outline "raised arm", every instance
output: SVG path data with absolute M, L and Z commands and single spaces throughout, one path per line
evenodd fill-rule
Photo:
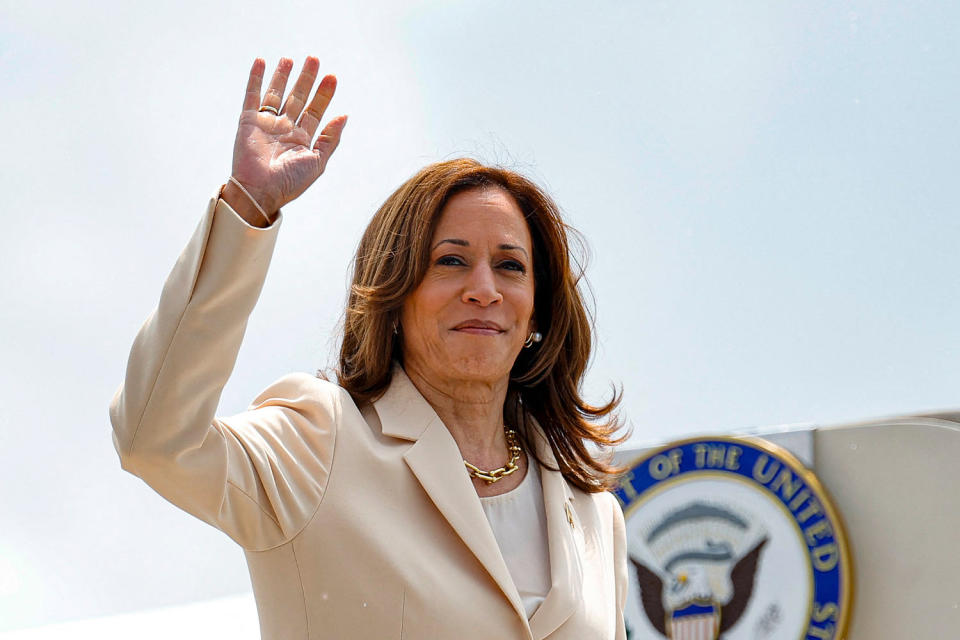
M 306 374 L 286 376 L 262 393 L 248 411 L 224 419 L 215 416 L 222 390 L 232 372 L 250 314 L 261 292 L 280 224 L 279 208 L 303 192 L 322 172 L 339 139 L 345 119 L 339 117 L 326 126 L 316 142 L 310 142 L 335 87 L 332 75 L 325 78 L 306 111 L 300 112 L 316 76 L 316 60 L 311 57 L 280 115 L 260 111 L 259 89 L 264 63 L 258 59 L 251 72 L 235 147 L 233 178 L 244 188 L 213 199 L 165 283 L 158 306 L 140 330 L 131 349 L 124 381 L 112 399 L 110 410 L 115 445 L 123 468 L 139 476 L 169 501 L 221 529 L 247 548 L 268 548 L 294 535 L 318 505 L 332 458 L 335 419 L 339 409 L 338 389 Z M 264 100 L 265 105 L 279 104 L 291 61 L 282 60 Z M 256 207 L 262 208 L 276 223 L 268 224 Z

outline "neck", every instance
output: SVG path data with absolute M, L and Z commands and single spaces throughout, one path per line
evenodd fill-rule
M 504 431 L 503 412 L 508 386 L 508 379 L 488 381 L 462 380 L 427 374 L 413 363 L 405 363 L 404 369 L 413 384 L 432 407 L 453 437 L 464 459 L 481 468 L 495 468 L 504 464 L 509 458 Z

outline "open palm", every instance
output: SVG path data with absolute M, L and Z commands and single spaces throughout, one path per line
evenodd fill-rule
M 286 101 L 282 103 L 283 95 L 293 64 L 290 59 L 282 58 L 261 101 L 261 89 L 266 63 L 258 58 L 251 69 L 234 147 L 232 175 L 266 211 L 273 212 L 302 194 L 323 172 L 330 157 L 336 148 L 347 119 L 344 115 L 330 120 L 314 141 L 314 136 L 336 88 L 336 78 L 330 74 L 323 78 L 308 105 L 307 100 L 317 77 L 319 62 L 315 57 L 308 57 L 298 78 Z

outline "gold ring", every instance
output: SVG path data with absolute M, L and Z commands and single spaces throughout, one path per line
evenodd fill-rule
M 267 105 L 263 105 L 257 110 L 260 112 L 270 112 L 279 117 L 279 112 L 277 108 L 272 106 Z

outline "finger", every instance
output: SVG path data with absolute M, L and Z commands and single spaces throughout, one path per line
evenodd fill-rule
M 304 111 L 299 124 L 305 129 L 307 134 L 312 138 L 335 92 L 337 84 L 336 76 L 331 75 L 326 75 L 321 81 L 312 100 L 309 105 Z
M 293 65 L 292 59 L 286 58 L 281 58 L 275 71 L 262 101 L 262 106 L 270 106 L 279 110 L 282 103 L 282 98 L 289 75 Z
M 317 58 L 313 57 L 307 57 L 297 81 L 287 99 L 280 114 L 285 114 L 291 118 L 291 120 L 296 121 L 307 100 L 310 91 L 316 79 L 319 66 L 319 62 Z
M 243 111 L 256 110 L 260 104 L 260 95 L 265 67 L 265 63 L 263 59 L 257 57 L 252 66 L 249 76 L 243 103 Z
M 348 117 L 343 115 L 335 118 L 328 123 L 321 132 L 313 146 L 314 151 L 320 154 L 324 162 L 331 156 L 339 144 L 342 133 L 346 125 Z

